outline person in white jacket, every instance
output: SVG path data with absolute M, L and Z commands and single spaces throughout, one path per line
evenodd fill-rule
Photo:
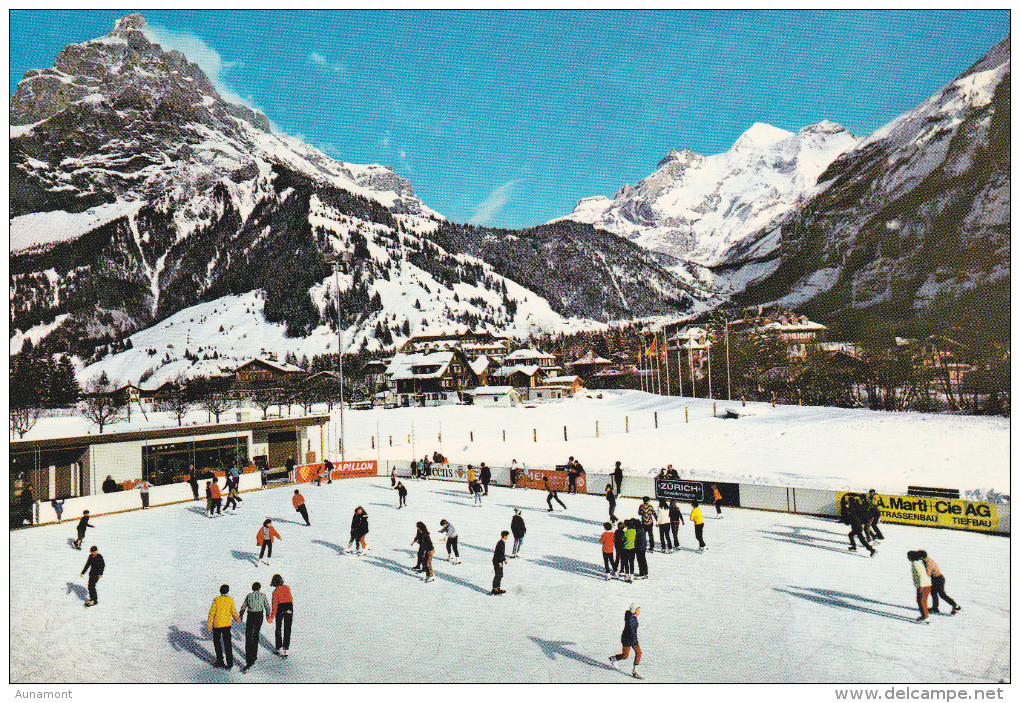
M 676 547 L 672 541 L 670 531 L 670 517 L 668 505 L 665 499 L 660 498 L 655 512 L 656 522 L 658 528 L 662 550 L 664 552 L 672 552 Z
M 912 575 L 916 589 L 917 603 L 921 614 L 917 621 L 925 622 L 929 622 L 928 600 L 930 593 L 932 583 L 926 566 L 920 552 L 911 550 L 907 552 L 907 558 L 911 563 Z

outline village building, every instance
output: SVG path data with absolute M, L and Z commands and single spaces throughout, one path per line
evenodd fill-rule
M 472 404 L 481 407 L 515 407 L 522 404 L 523 400 L 520 392 L 512 386 L 480 386 L 476 388 L 464 391 L 465 397 L 469 398 Z
M 580 376 L 574 375 L 565 375 L 545 378 L 542 384 L 528 389 L 528 401 L 542 401 L 573 397 L 582 388 Z
M 412 336 L 399 347 L 398 352 L 403 354 L 416 353 L 424 353 L 432 351 L 462 351 L 468 359 L 474 359 L 484 354 L 498 362 L 508 353 L 510 346 L 510 337 L 498 336 L 488 332 L 465 332 L 458 333 Z
M 397 404 L 401 406 L 425 406 L 458 403 L 460 398 L 459 392 L 478 385 L 477 377 L 471 368 L 469 361 L 462 351 L 455 350 L 426 353 L 399 353 L 391 360 L 387 370 L 388 384 L 395 394 Z
M 286 384 L 303 377 L 306 372 L 300 367 L 287 363 L 283 363 L 269 359 L 257 358 L 240 365 L 234 371 L 234 384 L 238 387 L 242 387 L 272 383 Z
M 566 365 L 572 373 L 587 381 L 598 372 L 612 365 L 614 361 L 595 355 L 590 349 L 585 355 Z

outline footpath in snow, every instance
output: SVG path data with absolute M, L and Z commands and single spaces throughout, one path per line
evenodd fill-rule
M 606 657 L 618 651 L 624 612 L 632 602 L 641 606 L 639 637 L 644 653 L 642 672 L 651 682 L 993 682 L 1009 680 L 1009 539 L 978 534 L 889 525 L 875 558 L 847 551 L 846 526 L 819 518 L 727 508 L 722 520 L 706 509 L 706 553 L 697 554 L 691 524 L 681 526 L 681 552 L 649 555 L 650 579 L 629 584 L 604 580 L 598 538 L 607 515 L 605 499 L 597 495 L 561 495 L 569 510 L 547 513 L 544 492 L 492 487 L 481 508 L 474 507 L 463 483 L 408 481 L 408 506 L 400 510 L 387 478 L 369 478 L 303 486 L 313 526 L 306 527 L 291 507 L 292 487 L 248 492 L 237 513 L 208 519 L 199 501 L 95 518 L 82 551 L 72 549 L 75 519 L 11 533 L 11 682 L 19 683 L 72 682 L 633 682 L 610 667 Z M 273 573 L 280 573 L 294 592 L 295 610 L 290 656 L 283 660 L 272 653 L 273 625 L 263 625 L 259 660 L 250 672 L 214 670 L 212 637 L 204 629 L 209 606 L 221 583 L 227 583 L 238 606 L 256 579 L 267 593 Z M 926 549 L 946 574 L 948 591 L 964 608 L 919 625 L 906 551 L 910 549 Z M 515 506 L 521 508 L 528 527 L 522 558 L 509 561 L 504 580 L 505 596 L 491 597 L 491 553 Z M 425 521 L 436 543 L 435 581 L 425 584 L 415 571 L 414 524 Z M 107 562 L 96 607 L 84 608 L 86 579 L 79 576 L 90 545 L 98 545 Z M 345 554 L 353 509 L 360 504 L 368 511 L 370 553 L 363 557 Z M 256 530 L 270 516 L 284 539 L 275 546 L 271 567 L 256 564 Z M 462 564 L 447 563 L 438 520 L 445 518 L 459 530 Z M 235 662 L 243 657 L 243 625 L 233 626 Z M 616 514 L 634 517 L 639 501 L 623 498 Z

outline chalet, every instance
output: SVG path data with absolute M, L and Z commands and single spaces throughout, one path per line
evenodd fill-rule
M 522 404 L 522 396 L 518 390 L 510 386 L 479 386 L 479 387 L 465 391 L 465 395 L 470 398 L 473 405 L 484 407 L 514 407 Z
M 534 365 L 544 370 L 561 370 L 556 364 L 555 355 L 527 348 L 523 348 L 514 351 L 507 354 L 503 360 L 504 365 Z
M 767 306 L 760 306 L 745 308 L 742 317 L 728 322 L 729 334 L 758 334 L 777 338 L 786 346 L 789 359 L 806 359 L 809 348 L 825 341 L 826 326 L 810 320 L 805 315 L 800 315 L 778 304 Z
M 387 365 L 384 361 L 375 359 L 368 362 L 360 369 L 360 376 L 368 388 L 374 390 L 380 388 L 384 385 Z
M 488 356 L 483 354 L 470 361 L 470 366 L 477 378 L 480 385 L 487 385 L 489 375 L 496 365 Z
M 515 364 L 515 365 L 504 366 L 490 373 L 488 379 L 495 383 L 508 385 L 519 388 L 529 388 L 539 385 L 545 377 L 541 368 L 536 365 Z
M 402 354 L 417 353 L 423 353 L 431 351 L 461 351 L 470 359 L 474 359 L 483 354 L 498 360 L 505 356 L 509 349 L 510 338 L 494 335 L 488 332 L 466 332 L 450 334 L 420 335 L 410 337 L 398 350 Z
M 287 383 L 300 378 L 306 373 L 303 369 L 295 365 L 260 358 L 251 360 L 237 367 L 234 371 L 235 384 L 242 386 L 246 385 L 273 382 Z
M 635 364 L 612 364 L 594 374 L 586 380 L 586 387 L 593 389 L 639 389 L 641 373 Z
M 463 352 L 455 350 L 426 353 L 398 353 L 391 361 L 387 369 L 387 375 L 399 406 L 421 406 L 459 403 L 459 392 L 478 385 L 477 377 Z
M 571 372 L 585 380 L 602 370 L 612 365 L 613 361 L 595 355 L 590 349 L 585 355 L 568 364 L 567 365 Z
M 576 375 L 568 375 L 566 376 L 554 376 L 546 378 L 540 386 L 533 387 L 528 389 L 528 399 L 536 401 L 552 400 L 572 397 L 582 388 L 580 378 Z

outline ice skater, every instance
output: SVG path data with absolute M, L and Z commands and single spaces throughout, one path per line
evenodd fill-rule
M 635 658 L 632 673 L 633 678 L 644 679 L 638 668 L 641 660 L 642 654 L 638 639 L 638 618 L 641 609 L 633 602 L 624 615 L 624 628 L 621 636 L 622 652 L 609 658 L 613 668 L 619 670 L 618 665 L 620 661 L 629 659 L 630 649 L 633 648 L 635 652 Z
M 647 579 L 648 575 L 648 570 L 646 554 L 648 544 L 647 539 L 649 533 L 642 526 L 636 518 L 633 520 L 636 529 L 634 553 L 637 563 L 638 572 L 634 579 Z
M 606 581 L 616 577 L 616 561 L 614 558 L 614 540 L 615 536 L 610 521 L 603 524 L 604 530 L 603 534 L 599 538 L 602 548 L 602 553 L 604 564 Z
M 491 479 L 491 469 L 482 461 L 480 468 L 479 476 L 481 485 L 483 486 L 484 491 L 484 495 L 488 496 L 488 490 Z
M 938 566 L 927 554 L 926 550 L 919 550 L 918 554 L 925 565 L 928 574 L 931 580 L 931 593 L 932 605 L 929 612 L 936 613 L 940 613 L 939 608 L 939 597 L 941 596 L 952 608 L 950 615 L 955 614 L 962 609 L 958 604 L 945 593 L 945 578 Z
M 473 494 L 473 486 L 476 479 L 476 475 L 472 464 L 468 464 L 467 479 L 468 484 L 467 487 L 469 494 Z
M 614 533 L 614 538 L 613 542 L 616 554 L 615 557 L 615 565 L 618 578 L 630 581 L 629 572 L 627 568 L 626 551 L 626 531 L 623 521 L 618 521 Z
M 446 550 L 448 555 L 447 560 L 454 564 L 460 564 L 458 545 L 458 534 L 455 528 L 447 520 L 443 519 L 440 522 L 440 526 L 439 533 L 446 533 Z
M 231 508 L 236 512 L 237 507 L 239 502 L 243 502 L 239 495 L 238 489 L 239 479 L 235 478 L 231 479 L 229 477 L 226 483 L 227 497 L 224 510 Z
M 474 498 L 473 505 L 480 507 L 482 504 L 482 499 L 483 491 L 481 483 L 475 479 L 469 484 L 469 488 L 472 493 Z
M 629 582 L 633 580 L 635 569 L 635 556 L 638 533 L 640 530 L 639 521 L 635 519 L 628 519 L 624 524 L 624 556 L 626 567 L 626 580 Z
M 406 502 L 407 490 L 402 483 L 398 481 L 395 487 L 398 495 L 398 509 L 405 506 Z
M 55 513 L 56 514 L 57 522 L 61 522 L 62 516 L 63 511 L 64 499 L 59 499 L 55 498 L 51 500 L 51 506 Z
M 306 505 L 305 498 L 300 494 L 299 489 L 295 489 L 292 499 L 292 503 L 296 512 L 304 519 L 306 526 L 310 526 L 310 522 Z
M 194 500 L 199 500 L 199 490 L 198 479 L 193 464 L 189 466 L 189 477 L 187 482 L 191 488 Z
M 670 534 L 670 520 L 669 509 L 665 499 L 660 498 L 658 502 L 658 506 L 656 510 L 656 519 L 660 540 L 661 550 L 664 552 L 672 552 L 674 549 Z
M 611 523 L 615 523 L 618 519 L 615 515 L 616 499 L 611 483 L 607 483 L 606 486 L 605 493 L 606 499 L 608 503 L 609 519 Z
M 645 534 L 648 546 L 648 550 L 654 552 L 655 546 L 654 534 L 656 513 L 655 508 L 650 502 L 650 496 L 644 496 L 641 504 L 638 509 L 641 524 L 640 526 Z
M 96 527 L 89 522 L 89 510 L 83 510 L 82 516 L 78 522 L 76 528 L 77 534 L 77 538 L 73 543 L 75 548 L 79 550 L 81 549 L 81 545 L 86 532 L 86 528 L 90 527 L 94 528 Z
M 929 622 L 928 599 L 930 594 L 932 583 L 923 559 L 918 551 L 911 550 L 907 552 L 907 557 L 911 564 L 912 574 L 915 587 L 917 604 L 921 615 L 916 619 L 920 622 Z
M 242 622 L 236 610 L 233 598 L 229 596 L 229 585 L 223 583 L 219 590 L 220 595 L 214 598 L 209 613 L 206 626 L 207 630 L 212 632 L 216 659 L 213 667 L 229 669 L 233 667 L 233 652 L 231 632 L 232 621 Z
M 679 525 L 684 523 L 681 508 L 675 499 L 670 501 L 669 513 L 671 536 L 672 536 L 673 550 L 678 551 L 680 547 L 679 542 Z
M 695 535 L 699 545 L 698 552 L 702 553 L 707 547 L 703 537 L 704 522 L 700 508 L 697 500 L 691 500 L 692 510 L 690 516 L 691 521 L 694 525 Z
M 549 512 L 553 512 L 552 501 L 555 500 L 566 510 L 566 505 L 560 500 L 556 491 L 551 486 L 549 482 L 548 476 L 543 476 L 543 480 L 544 486 L 547 491 L 547 503 Z
M 88 587 L 89 598 L 84 605 L 87 607 L 95 606 L 98 602 L 98 596 L 96 586 L 105 571 L 105 561 L 103 557 L 99 552 L 97 546 L 90 546 L 90 554 L 80 575 L 84 576 L 87 570 L 89 572 Z
M 865 500 L 863 496 L 853 496 L 850 501 L 848 507 L 848 515 L 851 529 L 848 535 L 850 543 L 849 551 L 856 551 L 855 536 L 860 539 L 862 545 L 869 550 L 872 557 L 876 554 L 876 551 L 871 545 L 863 533 L 864 525 L 868 522 L 867 509 L 865 505 Z
M 149 492 L 152 484 L 143 478 L 137 487 L 140 492 L 142 507 L 144 509 L 149 509 Z
M 211 516 L 214 510 L 216 515 L 221 515 L 221 502 L 222 496 L 217 480 L 213 480 L 210 482 L 209 493 L 211 502 L 210 515 Z
M 884 536 L 878 525 L 881 515 L 879 508 L 879 498 L 874 488 L 870 489 L 867 496 L 867 514 L 866 535 L 873 541 L 883 540 Z
M 274 574 L 269 584 L 274 588 L 272 596 L 272 609 L 268 621 L 271 623 L 276 620 L 274 653 L 284 657 L 288 657 L 293 613 L 293 599 L 289 587 L 285 585 L 282 577 L 278 574 Z
M 717 516 L 720 520 L 723 516 L 721 511 L 721 507 L 723 500 L 720 492 L 716 484 L 713 483 L 712 486 L 713 498 Z
M 275 539 L 283 539 L 271 524 L 272 520 L 267 518 L 257 533 L 257 544 L 260 548 L 259 558 L 258 561 L 263 562 L 263 555 L 267 555 L 264 564 L 269 565 L 272 557 L 272 546 Z
M 521 514 L 521 509 L 514 509 L 514 514 L 511 520 L 511 531 L 514 537 L 514 542 L 511 556 L 514 558 L 519 558 L 519 551 L 523 543 L 523 540 L 527 530 L 524 519 Z
M 424 575 L 424 581 L 427 583 L 434 580 L 434 575 L 432 566 L 432 562 L 434 554 L 434 545 L 427 527 L 423 521 L 416 522 L 417 532 L 412 544 L 413 545 L 416 541 L 419 545 L 419 559 L 423 567 Z
M 391 487 L 395 487 L 397 481 L 395 472 L 395 468 L 391 470 L 390 480 L 391 478 Z
M 247 610 L 247 615 L 245 631 L 245 663 L 241 669 L 243 673 L 250 669 L 254 664 L 257 658 L 260 633 L 264 618 L 268 618 L 271 614 L 270 606 L 267 597 L 261 591 L 261 586 L 260 582 L 253 582 L 252 587 L 252 592 L 247 595 L 243 602 L 239 612 L 239 617 L 243 619 Z
M 352 544 L 356 546 L 357 554 L 360 555 L 368 551 L 365 537 L 369 533 L 367 512 L 361 506 L 357 506 L 354 512 L 351 525 L 351 537 L 346 550 L 350 551 Z
M 612 475 L 616 485 L 616 493 L 618 497 L 622 490 L 622 486 L 623 472 L 621 466 L 621 462 L 617 461 Z
M 504 567 L 507 563 L 505 552 L 505 544 L 510 532 L 505 530 L 501 532 L 501 536 L 495 547 L 492 559 L 494 574 L 491 595 L 500 595 L 506 592 L 500 587 L 503 574 Z

